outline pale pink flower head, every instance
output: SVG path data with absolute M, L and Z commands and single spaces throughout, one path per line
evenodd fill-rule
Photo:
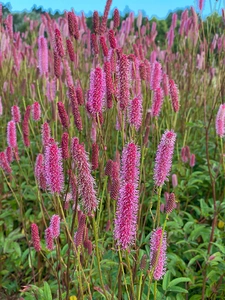
M 47 75 L 48 71 L 48 47 L 47 40 L 42 36 L 40 36 L 38 40 L 38 65 L 40 72 L 41 75 Z
M 7 127 L 7 142 L 9 147 L 14 148 L 17 146 L 17 142 L 16 129 L 16 125 L 14 121 L 12 120 L 8 122 Z
M 60 234 L 60 216 L 58 215 L 53 215 L 51 218 L 50 223 L 50 227 L 52 231 L 52 234 L 53 238 L 57 238 Z
M 159 145 L 158 146 L 155 163 L 154 174 L 154 180 L 156 185 L 158 186 L 162 186 L 167 179 L 168 181 L 168 177 L 171 169 L 172 163 L 172 157 L 173 155 L 176 138 L 176 134 L 172 131 L 166 130 L 164 134 L 163 134 Z
M 192 167 L 192 169 L 195 165 L 195 154 L 191 154 L 190 157 L 190 167 Z
M 45 149 L 45 170 L 46 182 L 49 189 L 51 193 L 58 193 L 62 192 L 64 185 L 64 178 L 63 174 L 62 157 L 61 150 L 58 146 L 56 142 L 53 141 L 49 142 Z
M 161 88 L 160 86 L 159 88 L 155 89 L 153 93 L 153 101 L 151 110 L 152 112 L 152 116 L 154 117 L 158 117 L 160 113 L 162 106 L 164 98 L 164 94 L 162 89 Z
M 224 137 L 225 133 L 225 103 L 223 104 L 221 104 L 218 111 L 216 118 L 216 130 L 217 136 L 218 134 L 221 138 Z
M 150 271 L 153 271 L 153 276 L 155 280 L 159 280 L 162 278 L 166 271 L 166 266 L 165 268 L 166 262 L 166 255 L 167 243 L 166 234 L 165 230 L 164 233 L 161 227 L 160 227 L 156 229 L 152 232 L 152 233 L 150 241 Z
M 38 226 L 34 223 L 32 223 L 31 226 L 31 239 L 35 250 L 38 252 L 41 250 L 40 240 Z

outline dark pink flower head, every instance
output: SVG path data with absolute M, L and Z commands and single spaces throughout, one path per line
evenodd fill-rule
M 155 90 L 160 87 L 160 85 L 162 77 L 162 68 L 160 63 L 156 61 L 153 64 L 151 74 L 151 79 L 150 84 L 151 90 Z
M 62 156 L 63 159 L 68 159 L 70 157 L 69 150 L 69 134 L 66 132 L 64 132 L 61 139 Z
M 74 62 L 75 60 L 75 54 L 72 42 L 70 41 L 72 40 L 67 39 L 66 42 L 67 46 L 67 50 L 71 61 Z
M 105 39 L 104 35 L 103 37 L 102 35 L 99 40 L 102 48 L 102 50 L 104 57 L 107 57 L 108 55 L 109 50 L 108 49 Z
M 161 227 L 160 227 L 156 229 L 152 232 L 152 233 L 150 241 L 150 271 L 153 271 L 153 276 L 155 280 L 159 280 L 162 278 L 166 271 L 165 265 L 166 263 L 166 255 L 167 243 L 166 234 L 165 230 L 164 233 Z
M 121 187 L 117 204 L 117 208 L 115 222 L 114 237 L 117 241 L 117 245 L 119 245 L 122 249 L 126 249 L 135 242 L 136 234 L 137 219 L 138 203 L 138 194 L 134 183 L 129 182 Z
M 203 10 L 204 4 L 205 1 L 203 0 L 198 0 L 198 8 L 201 12 Z
M 36 121 L 40 120 L 41 116 L 41 107 L 39 103 L 40 102 L 34 102 L 32 106 L 32 117 L 34 121 Z
M 0 152 L 0 166 L 6 173 L 10 174 L 12 171 L 12 170 L 7 159 L 5 152 Z
M 190 167 L 194 167 L 195 165 L 195 154 L 191 154 L 190 157 Z
M 136 97 L 131 101 L 130 102 L 129 109 L 129 113 L 128 115 L 129 119 L 129 123 L 134 126 L 137 131 L 138 131 L 141 125 L 142 121 L 142 100 L 140 95 Z
M 21 119 L 21 115 L 19 107 L 16 105 L 15 105 L 11 107 L 11 111 L 12 119 L 13 119 L 15 123 L 20 123 Z
M 129 100 L 129 79 L 128 75 L 129 71 L 129 64 L 127 56 L 123 54 L 120 59 L 119 68 L 119 82 L 120 86 L 119 95 L 120 106 L 121 110 L 125 110 L 128 104 Z
M 223 104 L 221 104 L 218 111 L 216 118 L 216 131 L 217 135 L 218 135 L 222 138 L 224 135 L 225 137 L 225 103 Z
M 92 170 L 97 170 L 98 168 L 99 152 L 99 148 L 97 143 L 93 143 L 92 146 Z
M 51 136 L 51 130 L 49 125 L 46 121 L 42 126 L 42 142 L 44 146 L 47 146 L 50 138 Z
M 78 172 L 78 191 L 80 196 L 82 200 L 83 207 L 86 212 L 89 213 L 96 210 L 97 209 L 98 201 L 96 197 L 96 192 L 94 188 L 95 184 L 94 178 L 92 177 L 89 163 L 87 154 L 86 153 L 83 145 L 78 143 L 79 142 L 78 138 L 73 138 L 72 143 L 72 148 L 71 150 L 74 162 Z
M 174 112 L 178 112 L 179 110 L 180 105 L 179 100 L 179 91 L 176 84 L 175 83 L 172 79 L 170 80 L 169 81 L 169 85 L 170 95 L 172 102 L 172 104 Z
M 42 154 L 38 154 L 36 160 L 35 165 L 35 169 L 34 171 L 35 177 L 39 184 L 41 176 L 41 175 L 43 171 L 44 167 L 44 155 Z
M 64 180 L 62 162 L 62 157 L 61 150 L 54 141 L 49 142 L 45 149 L 45 170 L 46 182 L 49 189 L 51 193 L 58 193 L 62 192 L 64 185 Z
M 99 32 L 99 15 L 97 11 L 94 11 L 93 16 L 92 23 L 93 21 L 93 30 L 95 34 L 98 34 Z
M 152 109 L 152 116 L 155 117 L 157 116 L 158 117 L 160 113 L 162 106 L 164 98 L 163 90 L 162 90 L 160 86 L 159 88 L 155 89 L 153 93 L 153 101 L 151 111 Z
M 63 58 L 64 56 L 64 50 L 62 40 L 61 34 L 59 29 L 56 28 L 55 31 L 55 49 L 59 57 Z
M 165 72 L 163 75 L 162 81 L 162 85 L 165 97 L 166 96 L 170 95 L 169 94 L 169 79 L 167 74 Z
M 107 21 L 110 8 L 111 4 L 112 4 L 112 0 L 107 0 L 106 5 L 104 11 L 103 18 L 102 16 L 102 21 L 100 26 L 99 33 L 102 34 L 106 31 L 107 25 Z
M 99 49 L 98 45 L 97 36 L 95 33 L 92 33 L 91 36 L 91 44 L 92 52 L 95 56 L 96 55 L 99 53 Z
M 124 147 L 122 155 L 122 162 L 121 177 L 122 181 L 127 182 L 133 182 L 131 183 L 137 184 L 138 180 L 139 172 L 140 154 L 140 150 L 139 149 L 135 143 L 131 142 Z
M 118 9 L 117 8 L 114 10 L 113 17 L 113 23 L 114 29 L 119 27 L 120 23 L 120 14 Z
M 31 226 L 31 239 L 35 250 L 38 252 L 41 250 L 40 240 L 38 226 L 34 223 L 32 223 Z
M 166 201 L 165 211 L 167 215 L 168 214 L 171 213 L 176 207 L 176 202 L 175 195 L 174 193 L 170 193 L 168 196 L 168 199 Z
M 173 155 L 176 138 L 176 134 L 172 131 L 166 130 L 162 137 L 159 145 L 158 146 L 155 163 L 154 174 L 154 180 L 156 185 L 158 186 L 162 186 L 167 179 L 168 181 L 168 177 L 171 169 L 172 163 L 172 157 Z
M 79 219 L 79 222 L 77 231 L 74 236 L 74 242 L 76 246 L 77 247 L 81 245 L 83 241 L 84 234 L 84 230 L 85 226 L 86 216 L 83 214 L 82 214 Z
M 91 113 L 100 113 L 102 109 L 103 105 L 103 101 L 105 93 L 105 74 L 101 68 L 99 67 L 98 67 L 91 71 L 90 81 L 90 85 L 89 100 Z
M 45 240 L 47 249 L 50 250 L 50 251 L 54 249 L 54 245 L 53 236 L 52 229 L 53 228 L 49 227 L 45 230 Z
M 69 126 L 69 118 L 64 105 L 62 102 L 58 102 L 57 104 L 58 110 L 59 115 L 61 123 L 62 123 L 63 127 L 68 128 Z
M 12 148 L 8 146 L 5 150 L 5 155 L 6 153 L 7 160 L 9 164 L 14 160 L 13 153 L 13 152 Z
M 38 65 L 40 72 L 41 75 L 46 75 L 48 72 L 48 47 L 47 40 L 42 36 L 40 36 L 38 40 Z
M 51 218 L 50 223 L 50 227 L 52 231 L 52 234 L 53 238 L 57 238 L 60 234 L 60 216 L 58 215 L 53 215 Z
M 72 109 L 73 117 L 74 115 L 74 121 L 75 125 L 79 131 L 82 131 L 83 128 L 82 123 L 82 119 L 79 110 L 78 101 L 75 87 L 73 86 L 69 86 L 68 96 L 69 96 L 70 101 Z
M 108 33 L 109 40 L 110 46 L 111 48 L 116 49 L 117 45 L 117 42 L 115 37 L 114 32 L 111 28 Z
M 12 120 L 8 122 L 7 127 L 7 142 L 9 147 L 14 148 L 17 146 L 17 142 L 16 129 L 16 125 L 14 121 Z

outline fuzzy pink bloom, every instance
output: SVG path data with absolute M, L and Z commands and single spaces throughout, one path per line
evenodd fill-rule
M 97 39 L 97 35 L 94 33 L 92 33 L 91 36 L 91 44 L 92 52 L 95 56 L 96 55 L 99 53 L 99 49 Z
M 113 161 L 110 159 L 109 159 L 106 164 L 105 171 L 105 175 L 110 176 L 111 176 L 112 168 Z
M 42 126 L 42 140 L 43 146 L 47 146 L 50 138 L 51 136 L 51 130 L 49 125 L 46 121 Z
M 0 166 L 6 173 L 10 174 L 12 171 L 12 170 L 7 159 L 5 152 L 0 152 Z
M 169 94 L 169 79 L 167 74 L 165 72 L 163 75 L 162 81 L 162 85 L 165 97 L 166 96 L 170 95 Z
M 68 15 L 68 26 L 70 35 L 74 37 L 75 38 L 79 38 L 79 34 L 77 20 L 75 15 L 74 12 L 69 12 Z
M 128 104 L 129 100 L 129 88 L 128 69 L 128 59 L 126 55 L 122 55 L 120 59 L 119 70 L 119 74 L 120 90 L 119 94 L 120 106 L 121 110 L 125 110 Z
M 172 104 L 174 112 L 178 112 L 179 110 L 180 105 L 179 100 L 179 91 L 176 84 L 175 83 L 172 79 L 170 80 L 169 81 L 169 85 L 170 95 L 172 102 Z
M 31 226 L 31 239 L 35 250 L 38 252 L 41 250 L 40 240 L 38 226 L 34 223 L 32 223 Z
M 45 149 L 45 168 L 46 182 L 49 189 L 51 193 L 58 193 L 62 192 L 64 185 L 64 180 L 62 162 L 62 157 L 61 150 L 53 140 L 51 143 L 49 140 L 49 142 Z
M 62 158 L 64 159 L 68 159 L 70 157 L 69 152 L 69 134 L 66 132 L 64 132 L 62 136 L 61 142 L 62 154 Z
M 222 138 L 224 135 L 225 137 L 225 104 L 221 104 L 218 111 L 216 118 L 216 131 L 217 135 L 218 135 Z
M 198 0 L 198 7 L 201 12 L 203 9 L 204 4 L 204 0 Z
M 26 108 L 25 115 L 24 113 L 24 118 L 22 124 L 22 128 L 24 144 L 27 148 L 28 147 L 30 146 L 29 133 L 30 133 L 29 128 L 29 120 L 32 107 L 29 104 Z
M 168 47 L 169 49 L 172 48 L 174 41 L 174 37 L 175 37 L 174 33 L 174 29 L 172 26 L 169 30 L 168 34 L 167 32 Z
M 82 119 L 79 110 L 78 102 L 76 92 L 76 90 L 74 86 L 69 86 L 68 96 L 69 96 L 70 101 L 72 109 L 73 117 L 74 117 L 74 121 L 75 125 L 79 131 L 82 131 L 83 128 L 82 123 Z
M 139 97 L 135 97 L 131 102 L 130 100 L 129 109 L 129 113 L 128 115 L 129 119 L 129 123 L 134 126 L 137 131 L 138 131 L 141 125 L 142 119 L 142 101 L 141 96 L 137 96 Z
M 162 106 L 164 98 L 163 90 L 162 90 L 161 87 L 158 88 L 154 90 L 153 98 L 152 109 L 151 107 L 152 112 L 152 116 L 155 117 L 157 116 L 158 117 L 160 113 Z
M 14 157 L 13 156 L 13 149 L 12 148 L 8 146 L 5 150 L 6 157 L 9 164 L 13 161 Z
M 138 200 L 138 189 L 137 191 L 139 176 L 140 152 L 138 148 L 135 144 L 131 142 L 125 146 L 122 156 L 121 182 L 119 194 L 119 198 L 117 204 L 117 208 L 115 221 L 115 225 L 114 236 L 117 241 L 117 244 L 121 246 L 123 250 L 128 247 L 135 241 L 136 233 L 137 220 Z
M 190 167 L 194 167 L 195 165 L 195 154 L 191 154 L 190 157 Z
M 106 90 L 107 104 L 107 108 L 112 108 L 113 102 L 113 85 L 111 69 L 111 65 L 109 61 L 107 61 L 104 63 L 104 67 L 106 82 Z
M 38 40 L 38 65 L 40 72 L 41 75 L 44 75 L 48 74 L 48 47 L 47 40 L 42 36 L 40 36 Z
M 142 80 L 146 80 L 147 76 L 146 71 L 146 67 L 144 62 L 140 63 L 139 67 L 140 77 Z
M 81 106 L 84 104 L 84 100 L 82 88 L 79 86 L 77 87 L 76 88 L 76 95 L 78 104 Z
M 54 249 L 54 244 L 53 237 L 52 228 L 50 227 L 46 229 L 45 232 L 45 240 L 47 249 L 51 251 L 52 250 Z
M 72 42 L 70 41 L 72 40 L 67 39 L 66 42 L 67 46 L 67 50 L 71 61 L 74 62 L 75 60 L 75 54 Z
M 100 113 L 102 109 L 103 105 L 103 101 L 105 93 L 105 75 L 103 71 L 100 67 L 98 67 L 91 71 L 90 82 L 90 88 L 89 97 L 90 109 L 91 113 Z
M 20 110 L 18 106 L 15 105 L 11 107 L 11 111 L 12 119 L 13 119 L 15 123 L 20 123 L 21 119 L 21 117 Z
M 112 0 L 107 0 L 106 5 L 104 11 L 103 18 L 102 16 L 102 21 L 100 26 L 99 33 L 102 34 L 106 31 L 107 23 L 108 16 L 111 4 L 112 4 Z
M 138 196 L 137 192 L 133 183 L 127 182 L 120 190 L 120 195 L 117 204 L 117 209 L 115 222 L 114 237 L 117 241 L 117 243 L 122 249 L 126 249 L 135 242 L 136 234 L 137 219 L 138 203 Z
M 86 217 L 84 214 L 82 214 L 79 220 L 78 228 L 77 231 L 74 236 L 74 242 L 76 246 L 77 247 L 81 245 L 83 241 L 84 232 Z
M 7 142 L 9 147 L 14 148 L 17 146 L 17 142 L 16 129 L 16 125 L 14 121 L 12 120 L 8 122 L 7 127 Z
M 110 46 L 111 48 L 116 49 L 117 45 L 117 42 L 115 37 L 114 32 L 111 28 L 108 33 L 108 35 Z
M 156 62 L 153 63 L 151 74 L 151 79 L 150 84 L 151 90 L 155 90 L 160 87 L 160 85 L 162 77 L 162 71 L 161 64 L 156 61 Z
M 68 128 L 69 126 L 69 118 L 63 103 L 61 102 L 59 102 L 57 103 L 58 111 L 61 123 L 64 126 L 62 127 Z
M 33 120 L 37 121 L 40 120 L 41 116 L 41 107 L 39 103 L 40 102 L 34 102 L 32 105 L 32 116 Z
M 155 163 L 154 174 L 154 180 L 156 185 L 158 186 L 162 186 L 166 180 L 168 180 L 169 173 L 171 169 L 172 163 L 172 157 L 173 155 L 176 138 L 176 134 L 172 131 L 166 130 L 164 134 L 163 134 L 159 145 L 158 146 Z
M 56 28 L 55 31 L 55 49 L 59 57 L 60 56 L 62 58 L 63 58 L 65 54 L 64 51 L 62 40 L 61 34 L 59 29 Z
M 60 234 L 60 216 L 56 215 L 53 215 L 51 218 L 50 223 L 50 227 L 52 231 L 52 234 L 53 238 L 57 238 Z
M 35 177 L 38 183 L 40 183 L 40 181 L 41 175 L 44 169 L 44 158 L 43 154 L 38 154 L 36 160 L 35 165 L 35 169 L 34 171 Z
M 150 241 L 150 271 L 154 270 L 153 271 L 153 276 L 155 280 L 159 280 L 162 278 L 166 271 L 165 265 L 166 263 L 166 255 L 167 243 L 166 234 L 165 230 L 164 233 L 161 227 L 160 227 L 156 229 L 152 232 L 152 233 Z
M 92 248 L 92 242 L 91 241 L 87 239 L 88 240 L 84 240 L 83 244 L 85 249 L 89 250 L 88 251 L 88 254 L 91 255 L 92 254 L 92 250 L 93 246 Z
M 98 168 L 99 151 L 98 145 L 97 143 L 93 143 L 92 146 L 92 170 L 97 170 Z
M 119 27 L 120 23 L 120 14 L 118 9 L 117 8 L 114 10 L 113 17 L 113 21 L 114 29 Z
M 174 174 L 172 176 L 172 185 L 174 189 L 178 184 L 177 176 L 178 175 Z
M 54 73 L 57 78 L 59 78 L 61 75 L 61 62 L 60 57 L 57 52 L 58 51 L 54 51 Z
M 86 212 L 89 213 L 96 210 L 97 209 L 98 201 L 96 197 L 96 192 L 94 188 L 95 184 L 94 178 L 92 177 L 89 163 L 87 154 L 86 153 L 83 145 L 79 144 L 79 140 L 77 138 L 73 138 L 72 143 L 72 153 L 74 162 L 78 171 L 78 191 L 82 200 L 83 207 Z
M 168 196 L 168 197 L 166 201 L 165 211 L 167 215 L 168 214 L 171 213 L 176 207 L 176 202 L 175 195 L 174 193 L 170 193 Z
M 99 15 L 97 11 L 94 11 L 93 16 L 92 23 L 93 21 L 93 30 L 95 34 L 98 34 L 99 32 Z
M 104 35 L 103 37 L 102 35 L 100 38 L 100 45 L 101 43 L 102 50 L 104 57 L 107 57 L 108 55 L 109 50 L 108 49 L 105 39 Z

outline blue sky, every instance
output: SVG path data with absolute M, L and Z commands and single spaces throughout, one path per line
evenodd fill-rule
M 113 0 L 112 9 L 116 7 L 122 12 L 128 4 L 128 7 L 137 14 L 139 10 L 145 10 L 146 14 L 150 17 L 155 16 L 162 19 L 167 16 L 168 12 L 176 10 L 178 8 L 183 8 L 192 6 L 196 7 L 196 0 L 128 0 Z M 98 10 L 99 12 L 103 12 L 106 0 L 95 1 L 93 0 L 46 0 L 10 0 L 11 5 L 13 11 L 21 11 L 25 9 L 30 10 L 32 6 L 36 3 L 37 7 L 41 6 L 45 9 L 51 8 L 53 11 L 57 9 L 60 11 L 69 10 L 74 7 L 75 12 L 85 11 L 83 12 L 88 13 L 91 11 Z M 211 10 L 210 5 L 210 1 L 213 10 L 216 9 L 221 15 L 221 10 L 225 5 L 225 0 L 205 0 L 205 4 L 203 12 L 203 16 L 210 14 Z M 3 4 L 7 2 L 2 1 Z

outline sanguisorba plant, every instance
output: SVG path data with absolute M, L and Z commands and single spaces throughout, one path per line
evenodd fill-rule
M 3 14 L 0 6 L 0 166 L 1 170 L 0 191 L 0 299 L 7 299 L 19 296 L 23 299 L 138 299 L 224 299 L 225 281 L 224 243 L 225 175 L 224 137 L 225 133 L 224 74 L 225 42 L 224 31 L 225 13 L 222 9 L 222 18 L 215 14 L 203 21 L 202 16 L 205 1 L 198 1 L 197 11 L 192 7 L 172 16 L 166 24 L 167 33 L 163 32 L 160 21 L 143 18 L 140 12 L 137 20 L 132 12 L 125 18 L 115 9 L 109 25 L 108 19 L 112 1 L 108 0 L 102 17 L 94 10 L 91 26 L 84 14 L 78 15 L 71 11 L 56 19 L 47 13 L 41 14 L 38 21 L 25 17 L 26 31 L 22 33 L 14 30 L 12 14 Z

